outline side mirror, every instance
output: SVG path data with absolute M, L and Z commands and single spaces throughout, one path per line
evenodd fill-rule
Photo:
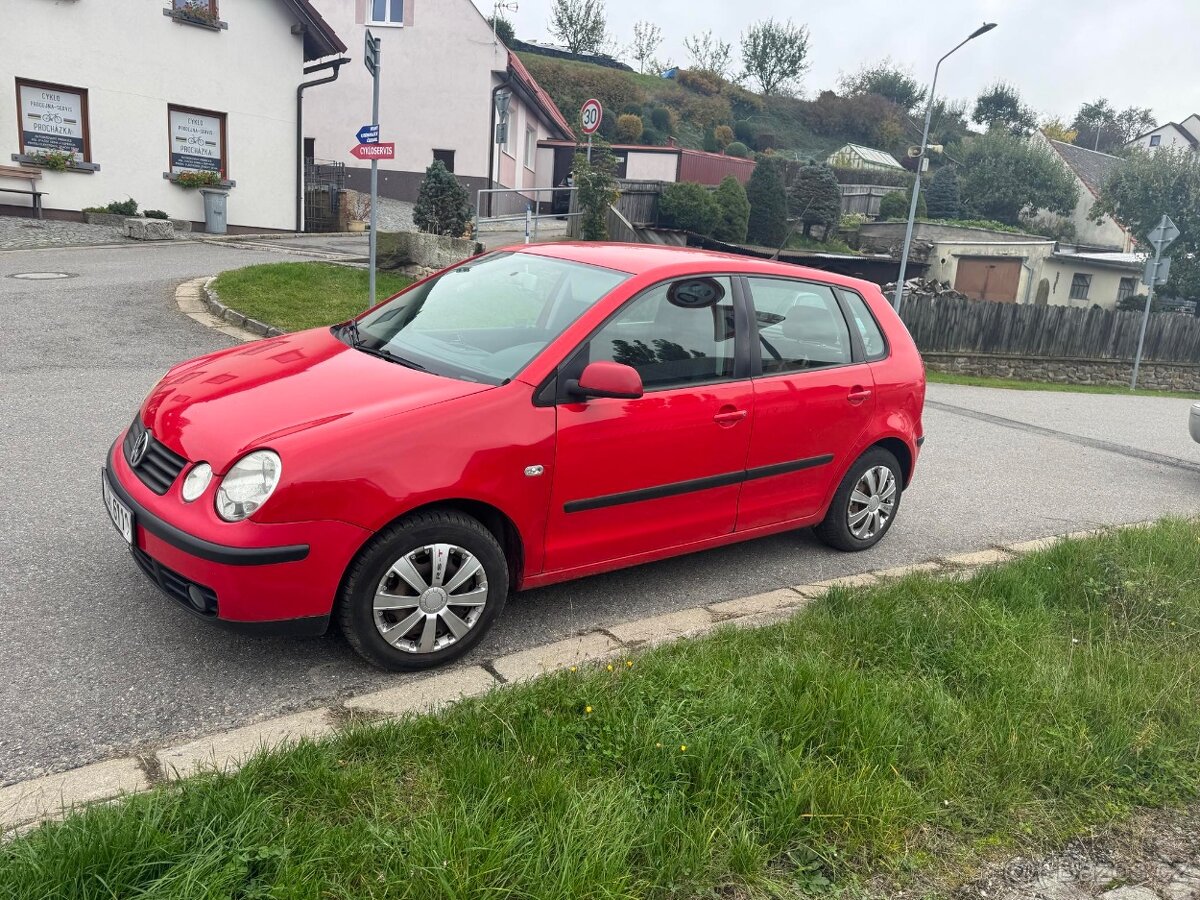
M 631 366 L 615 362 L 597 361 L 587 365 L 578 380 L 572 379 L 567 381 L 566 388 L 569 393 L 581 398 L 601 398 L 634 399 L 642 397 L 644 392 L 642 380 L 637 370 Z

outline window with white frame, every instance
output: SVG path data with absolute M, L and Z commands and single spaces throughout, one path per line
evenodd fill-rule
M 533 170 L 535 163 L 535 159 L 537 139 L 537 135 L 536 128 L 527 125 L 525 136 L 524 155 L 523 163 L 525 168 Z
M 372 25 L 402 26 L 404 22 L 404 0 L 369 0 L 369 13 L 368 22 Z

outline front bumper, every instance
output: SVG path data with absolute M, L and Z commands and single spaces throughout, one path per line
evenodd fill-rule
M 102 475 L 117 498 L 134 512 L 134 538 L 131 550 L 139 567 L 157 587 L 181 607 L 195 615 L 238 630 L 296 635 L 324 633 L 342 576 L 351 559 L 370 533 L 347 523 L 323 521 L 269 525 L 246 522 L 230 527 L 239 543 L 219 543 L 198 536 L 170 521 L 171 506 L 183 507 L 175 488 L 162 497 L 153 494 L 137 479 L 115 445 Z

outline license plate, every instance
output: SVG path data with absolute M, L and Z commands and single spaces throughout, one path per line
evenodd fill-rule
M 134 536 L 134 517 L 132 512 L 112 491 L 106 477 L 102 477 L 102 490 L 104 503 L 109 513 L 111 520 L 126 542 L 132 545 Z

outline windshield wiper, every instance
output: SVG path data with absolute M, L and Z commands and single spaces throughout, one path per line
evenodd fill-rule
M 356 349 L 370 355 L 376 356 L 380 358 L 415 370 L 425 371 L 426 367 L 411 360 L 406 359 L 395 354 L 383 348 L 371 348 L 359 342 L 352 345 Z
M 351 346 L 356 348 L 360 348 L 361 342 L 361 337 L 358 326 L 357 319 L 353 318 L 342 325 L 343 329 L 349 334 Z

